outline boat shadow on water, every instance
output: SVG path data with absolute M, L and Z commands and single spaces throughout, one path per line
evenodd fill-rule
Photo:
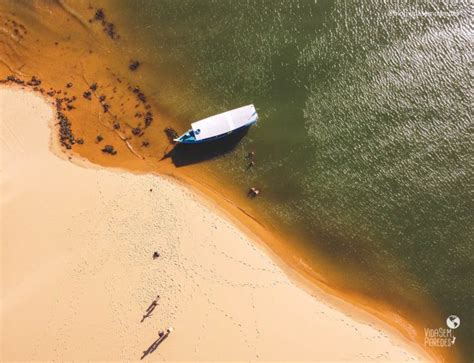
M 236 148 L 243 137 L 248 133 L 249 127 L 244 128 L 236 131 L 222 138 L 197 144 L 183 144 L 179 143 L 174 146 L 173 149 L 165 154 L 162 159 L 171 158 L 173 164 L 177 167 L 181 167 L 207 161 L 213 159 L 231 152 Z

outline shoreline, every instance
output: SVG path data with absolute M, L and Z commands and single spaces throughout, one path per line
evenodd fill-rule
M 248 231 L 242 231 L 206 197 L 182 185 L 173 178 L 153 175 L 138 175 L 121 171 L 98 168 L 86 161 L 82 163 L 82 168 L 64 159 L 64 153 L 57 155 L 57 130 L 54 126 L 50 103 L 28 91 L 2 87 L 0 94 L 10 100 L 10 107 L 27 107 L 21 113 L 22 120 L 19 126 L 11 118 L 15 111 L 7 111 L 8 135 L 2 135 L 2 150 L 6 145 L 10 154 L 20 147 L 24 159 L 20 156 L 15 163 L 15 169 L 11 169 L 12 164 L 2 165 L 2 193 L 6 192 L 8 201 L 23 192 L 28 180 L 17 186 L 10 183 L 23 174 L 18 173 L 33 151 L 39 165 L 47 161 L 59 167 L 58 171 L 48 170 L 52 174 L 40 172 L 59 183 L 75 180 L 82 185 L 73 200 L 81 201 L 83 193 L 98 195 L 102 200 L 89 199 L 88 203 L 96 203 L 94 209 L 90 209 L 91 216 L 84 215 L 83 203 L 68 205 L 61 214 L 64 227 L 56 226 L 57 231 L 42 241 L 56 247 L 43 250 L 40 260 L 34 257 L 37 248 L 45 249 L 45 244 L 36 246 L 25 240 L 20 244 L 27 246 L 30 253 L 25 256 L 21 247 L 11 246 L 12 238 L 22 238 L 27 231 L 21 231 L 9 224 L 6 232 L 9 243 L 4 247 L 4 256 L 10 263 L 6 265 L 5 288 L 2 294 L 2 320 L 10 333 L 1 335 L 9 343 L 7 352 L 3 352 L 4 358 L 21 357 L 29 351 L 38 359 L 54 357 L 58 359 L 76 357 L 80 350 L 80 358 L 112 359 L 118 357 L 130 359 L 137 346 L 144 345 L 153 337 L 154 326 L 143 327 L 134 322 L 138 311 L 154 292 L 153 285 L 161 286 L 160 294 L 167 304 L 160 304 L 160 315 L 177 327 L 176 331 L 158 350 L 155 357 L 174 360 L 183 358 L 183 354 L 199 359 L 208 359 L 213 357 L 215 346 L 213 338 L 207 343 L 202 342 L 208 334 L 218 336 L 222 335 L 221 331 L 212 329 L 214 318 L 218 326 L 239 327 L 231 339 L 221 338 L 221 343 L 229 349 L 236 341 L 243 338 L 249 348 L 237 346 L 233 348 L 236 355 L 242 360 L 253 359 L 273 360 L 276 354 L 280 357 L 294 358 L 293 348 L 299 351 L 296 359 L 305 360 L 319 352 L 324 360 L 335 355 L 339 357 L 365 359 L 403 360 L 414 357 L 428 359 L 425 351 L 407 341 L 379 321 L 373 321 L 368 314 L 359 311 L 348 302 L 344 309 L 325 293 L 309 294 L 287 274 L 287 270 L 282 270 L 262 244 L 246 236 Z M 162 267 L 145 263 L 149 258 L 148 253 L 143 254 L 143 250 L 149 248 L 141 242 L 150 238 L 140 234 L 137 242 L 132 242 L 134 234 L 129 234 L 124 242 L 110 244 L 116 237 L 112 238 L 105 246 L 100 239 L 78 243 L 66 237 L 75 230 L 74 225 L 92 228 L 100 235 L 104 230 L 82 224 L 93 217 L 95 209 L 113 208 L 112 220 L 99 222 L 105 227 L 106 236 L 113 237 L 121 227 L 112 221 L 128 218 L 134 204 L 146 210 L 132 213 L 155 221 L 155 216 L 146 212 L 147 208 L 160 213 L 163 219 L 171 218 L 169 222 L 159 220 L 165 229 L 160 233 L 166 240 L 180 237 L 178 225 L 186 222 L 186 216 L 178 223 L 178 209 L 168 210 L 176 197 L 181 202 L 187 201 L 194 214 L 199 211 L 198 223 L 189 220 L 194 226 L 205 225 L 200 227 L 203 236 L 216 233 L 217 239 L 195 236 L 200 246 L 197 252 L 193 243 L 186 242 L 186 237 L 179 242 L 180 253 L 173 258 L 174 242 L 163 242 L 161 258 L 172 258 Z M 34 333 L 43 325 L 36 322 L 49 316 L 49 321 L 44 322 L 53 341 L 46 344 L 43 340 L 49 337 L 44 335 L 35 336 L 36 344 L 31 347 L 15 339 L 15 331 Z M 200 333 L 200 338 L 188 336 L 182 331 L 193 331 L 182 324 L 196 324 L 195 318 L 187 314 L 186 308 L 206 314 L 199 321 L 210 326 Z M 122 352 L 114 353 L 113 347 L 117 340 L 100 335 L 119 327 L 120 336 L 135 349 L 122 348 Z M 87 351 L 98 344 L 87 339 L 88 344 L 74 344 L 83 334 L 102 337 L 106 342 L 98 342 L 109 349 Z M 302 329 L 302 335 L 292 334 L 294 338 L 279 334 L 277 326 L 284 326 L 288 329 Z M 194 352 L 187 350 L 183 353 L 179 336 L 184 340 L 191 339 L 197 344 Z M 166 289 L 167 283 L 159 277 L 170 269 L 174 270 L 172 286 Z M 14 320 L 25 304 L 29 304 L 35 298 L 35 309 L 23 310 L 25 317 L 20 321 Z M 163 210 L 154 202 L 139 196 L 141 189 L 144 196 L 154 195 L 160 200 L 165 198 Z M 205 263 L 215 267 L 208 269 L 192 258 L 202 253 L 208 254 Z M 108 289 L 98 290 L 89 284 L 97 279 L 107 281 Z M 246 335 L 251 333 L 250 327 L 256 324 L 257 342 L 247 340 Z M 49 116 L 49 125 L 37 123 L 30 129 L 24 127 L 33 120 L 44 120 Z M 103 306 L 94 308 L 102 315 L 89 311 L 83 311 L 83 306 L 91 306 L 90 298 L 97 300 L 91 305 Z M 337 344 L 332 349 L 326 350 L 326 345 L 314 345 L 315 340 L 328 340 L 326 344 Z M 46 135 L 49 141 L 49 150 L 35 151 L 44 141 Z M 125 185 L 134 189 L 125 193 L 120 190 L 113 191 L 114 179 L 120 189 Z M 259 313 L 254 316 L 241 307 L 251 304 Z M 59 194 L 59 201 L 51 200 L 50 206 L 63 205 L 62 192 L 55 189 Z M 21 285 L 13 283 L 21 276 L 14 273 L 19 267 L 24 275 Z M 196 299 L 207 296 L 211 303 L 200 300 L 200 310 L 196 310 Z M 29 197 L 25 203 L 33 208 L 32 212 L 24 210 L 26 216 L 36 213 Z M 76 325 L 82 325 L 82 319 L 93 322 L 93 326 L 85 325 L 86 331 Z M 216 275 L 222 283 L 233 276 L 234 282 L 215 285 Z M 31 199 L 48 198 L 49 189 L 45 184 L 46 196 L 37 195 Z M 113 301 L 119 298 L 125 298 L 124 292 L 128 297 L 125 304 Z M 28 107 L 33 107 L 36 112 L 27 119 Z M 43 261 L 57 261 L 44 270 Z M 158 193 L 148 191 L 151 182 L 158 189 Z M 199 281 L 197 286 L 186 281 L 197 277 Z M 31 270 L 30 264 L 43 266 L 38 271 Z M 219 320 L 225 310 L 231 319 Z M 112 315 L 108 304 L 99 301 L 111 299 Z M 343 338 L 345 345 L 344 351 L 337 347 Z M 290 344 L 277 343 L 280 339 L 294 341 Z M 57 232 L 65 236 L 66 240 L 55 238 Z M 15 344 L 21 344 L 25 350 L 14 349 Z M 174 194 L 161 194 L 163 187 Z M 123 271 L 122 265 L 129 266 L 130 271 Z M 51 291 L 46 286 L 63 288 Z M 282 309 L 287 309 L 288 314 L 278 314 Z M 291 296 L 292 300 L 284 301 L 283 296 Z M 99 187 L 95 192 L 89 188 L 95 185 Z M 226 244 L 216 244 L 222 237 Z M 238 301 L 228 301 L 227 294 Z M 189 301 L 182 299 L 187 294 L 191 297 Z M 187 270 L 180 278 L 178 271 Z M 100 323 L 107 323 L 113 326 L 103 327 Z M 56 334 L 65 335 L 57 341 Z M 167 223 L 176 230 L 164 227 Z M 180 208 L 180 203 L 176 202 L 174 208 Z M 113 198 L 108 201 L 107 194 L 111 194 Z M 119 203 L 124 207 L 111 207 Z M 152 227 L 149 232 L 159 232 Z M 27 320 L 35 315 L 37 320 Z M 235 318 L 242 323 L 235 325 Z M 121 217 L 120 210 L 127 213 Z M 30 142 L 35 144 L 30 150 Z M 52 299 L 50 305 L 44 303 Z M 278 295 L 281 301 L 274 300 Z M 16 203 L 5 206 L 14 207 Z M 179 307 L 175 312 L 174 304 Z M 214 251 L 219 252 L 219 259 Z M 23 257 L 18 261 L 17 255 Z M 99 296 L 90 295 L 94 292 Z M 112 260 L 109 254 L 115 256 Z M 142 272 L 137 274 L 137 268 Z M 163 320 L 160 325 L 166 324 Z
M 266 254 L 280 268 L 284 271 L 292 283 L 309 294 L 314 298 L 326 302 L 335 307 L 353 320 L 369 326 L 379 328 L 388 333 L 391 341 L 401 341 L 409 350 L 422 355 L 429 354 L 430 359 L 436 358 L 417 344 L 400 330 L 394 327 L 391 322 L 384 319 L 386 315 L 377 314 L 377 307 L 370 310 L 368 304 L 361 308 L 360 300 L 356 303 L 350 299 L 344 299 L 344 295 L 324 284 L 320 281 L 314 281 L 302 275 L 300 271 L 295 269 L 279 255 L 273 251 L 269 245 L 261 239 L 260 235 L 250 228 L 248 222 L 242 219 L 251 219 L 240 211 L 236 205 L 230 204 L 228 200 L 224 203 L 218 203 L 195 185 L 185 181 L 174 175 L 164 175 L 169 181 L 187 189 L 191 188 L 191 192 L 197 195 L 199 202 L 209 209 L 229 220 Z M 50 143 L 50 151 L 64 162 L 71 162 L 76 167 L 99 171 L 104 169 L 72 153 L 66 154 L 58 143 L 56 123 L 51 120 L 49 126 L 51 134 Z M 127 169 L 113 169 L 109 172 L 124 174 L 130 173 Z M 5 89 L 12 89 L 21 92 L 34 93 L 27 90 L 22 90 L 15 87 L 1 87 Z M 157 173 L 150 176 L 163 179 L 163 176 Z M 131 173 L 138 177 L 143 173 Z M 260 225 L 261 229 L 268 234 L 264 227 Z M 257 220 L 252 222 L 258 224 Z
M 247 212 L 240 209 L 238 205 L 216 191 L 211 184 L 207 185 L 190 176 L 191 173 L 203 175 L 202 170 L 176 171 L 170 161 L 158 166 L 152 165 L 155 160 L 149 155 L 162 151 L 163 145 L 159 143 L 155 149 L 153 140 L 151 149 L 140 149 L 139 142 L 129 138 L 132 147 L 125 146 L 124 139 L 118 140 L 124 135 L 128 137 L 126 133 L 119 135 L 101 117 L 97 111 L 102 105 L 98 103 L 93 106 L 88 105 L 84 109 L 80 106 L 70 114 L 73 118 L 72 127 L 75 133 L 86 140 L 85 148 L 76 144 L 72 150 L 75 155 L 71 161 L 79 164 L 76 159 L 77 155 L 87 161 L 85 167 L 91 167 L 99 169 L 103 167 L 120 169 L 124 171 L 142 175 L 151 173 L 159 176 L 166 175 L 197 192 L 215 209 L 225 213 L 235 223 L 248 234 L 255 237 L 259 246 L 264 248 L 280 266 L 308 291 L 318 294 L 321 290 L 333 296 L 336 303 L 339 299 L 342 305 L 347 304 L 361 310 L 361 314 L 371 313 L 380 323 L 387 324 L 388 328 L 393 329 L 411 344 L 415 344 L 418 348 L 423 349 L 422 345 L 414 340 L 408 332 L 407 325 L 414 325 L 404 321 L 400 322 L 400 316 L 392 312 L 388 306 L 375 304 L 361 297 L 348 294 L 331 287 L 325 279 L 310 267 L 302 262 L 290 247 L 284 243 L 285 236 L 277 236 L 263 226 Z M 114 137 L 114 145 L 119 152 L 120 159 L 111 159 L 89 146 L 89 141 L 100 132 L 99 126 L 87 134 L 87 127 L 91 126 L 91 122 L 79 126 L 73 121 L 85 115 L 89 117 L 97 112 L 100 121 L 109 134 L 105 135 L 107 141 Z M 81 83 L 88 87 L 95 78 L 91 78 L 85 74 L 83 68 L 82 72 L 83 81 L 79 77 L 75 77 L 73 91 Z M 154 110 L 156 105 L 151 104 L 160 127 L 165 126 L 164 122 L 171 122 Z M 41 77 L 53 86 L 66 83 L 64 77 L 60 77 L 52 82 L 48 77 Z M 152 161 L 148 164 L 138 159 L 132 150 L 140 150 L 139 154 Z M 422 327 L 416 327 L 415 331 L 422 332 Z M 378 313 L 378 307 L 382 307 L 383 313 Z M 106 81 L 99 79 L 100 85 Z M 165 138 L 157 137 L 160 142 Z M 428 353 L 433 354 L 430 350 L 424 349 Z M 433 358 L 442 359 L 437 356 L 431 356 Z M 80 99 L 84 105 L 88 103 Z M 128 133 L 133 129 L 129 126 Z M 121 77 L 123 82 L 126 77 Z
M 223 213 L 269 255 L 272 260 L 283 270 L 295 284 L 313 296 L 322 298 L 333 306 L 350 313 L 351 318 L 359 321 L 372 323 L 390 333 L 397 336 L 426 354 L 432 360 L 438 362 L 450 361 L 432 351 L 424 346 L 424 340 L 422 335 L 424 328 L 406 320 L 399 314 L 391 309 L 389 305 L 378 302 L 377 303 L 364 296 L 348 293 L 331 286 L 318 272 L 302 261 L 299 256 L 290 253 L 291 257 L 285 258 L 291 250 L 285 242 L 284 236 L 277 236 L 269 230 L 253 216 L 249 214 L 232 201 L 205 184 L 188 177 L 182 177 L 172 173 L 163 175 L 171 176 L 174 181 L 191 188 L 194 192 L 199 193 L 205 203 L 218 212 Z M 159 176 L 164 174 L 152 173 Z
M 394 334 L 404 339 L 407 344 L 411 344 L 437 362 L 443 362 L 445 357 L 441 357 L 423 345 L 423 336 L 418 333 L 423 332 L 423 326 L 417 327 L 392 310 L 389 305 L 374 302 L 364 296 L 359 296 L 342 291 L 332 286 L 318 273 L 308 265 L 302 261 L 298 255 L 290 253 L 290 258 L 284 259 L 288 252 L 293 252 L 285 242 L 285 236 L 277 236 L 256 218 L 242 208 L 236 203 L 219 192 L 200 178 L 193 178 L 185 173 L 177 173 L 167 164 L 161 171 L 146 171 L 123 167 L 104 167 L 108 170 L 112 170 L 122 173 L 130 173 L 136 175 L 152 175 L 158 177 L 167 177 L 173 182 L 190 189 L 199 195 L 202 203 L 218 213 L 222 213 L 255 242 L 291 279 L 298 286 L 314 296 L 322 297 L 332 305 L 351 312 L 350 316 L 360 321 L 373 323 Z M 103 169 L 102 165 L 95 164 L 73 151 L 68 156 L 58 142 L 52 146 L 52 152 L 57 156 L 82 168 Z M 58 132 L 54 128 L 51 132 Z

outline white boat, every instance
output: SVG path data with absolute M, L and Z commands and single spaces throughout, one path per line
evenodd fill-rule
M 202 143 L 224 137 L 238 130 L 248 127 L 258 121 L 258 115 L 253 104 L 251 104 L 209 117 L 191 124 L 191 128 L 186 133 L 173 140 L 179 143 L 188 144 Z

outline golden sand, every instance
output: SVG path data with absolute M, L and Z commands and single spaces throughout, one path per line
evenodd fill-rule
M 342 301 L 336 304 L 320 291 L 308 292 L 297 285 L 258 245 L 200 196 L 167 177 L 140 175 L 94 167 L 86 161 L 73 158 L 74 163 L 68 162 L 59 148 L 57 134 L 52 139 L 47 124 L 55 122 L 53 108 L 36 95 L 25 91 L 0 88 L 0 113 L 2 163 L 1 168 L 2 231 L 1 360 L 137 360 L 141 358 L 171 361 L 245 361 L 382 360 L 387 361 L 426 360 L 427 355 L 388 327 Z M 172 326 L 173 332 L 154 349 L 160 331 Z M 160 257 L 153 259 L 153 251 L 159 251 Z

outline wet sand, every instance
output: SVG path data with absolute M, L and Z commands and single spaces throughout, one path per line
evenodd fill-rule
M 347 304 L 336 309 L 323 292 L 311 294 L 298 286 L 260 247 L 208 202 L 198 195 L 167 177 L 134 174 L 97 168 L 85 161 L 76 158 L 72 164 L 59 148 L 57 137 L 52 137 L 48 124 L 56 131 L 53 106 L 30 92 L 2 88 L 0 93 L 2 133 L 1 141 L 2 159 L 2 360 L 49 360 L 53 359 L 96 360 L 138 360 L 147 352 L 146 358 L 157 360 L 351 360 L 400 361 L 429 359 L 425 354 L 389 327 Z M 159 344 L 152 345 L 158 338 L 158 332 L 170 326 L 175 330 Z M 154 251 L 159 252 L 160 257 L 153 259 Z

